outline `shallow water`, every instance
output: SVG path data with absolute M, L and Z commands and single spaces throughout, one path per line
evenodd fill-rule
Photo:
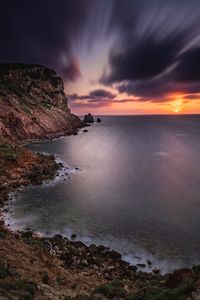
M 160 268 L 164 272 L 180 267 L 191 266 L 200 262 L 200 120 L 200 116 L 120 116 L 116 117 L 102 117 L 102 123 L 93 125 L 88 128 L 88 133 L 81 133 L 76 136 L 66 137 L 51 141 L 34 144 L 29 146 L 33 150 L 56 154 L 64 162 L 72 168 L 79 167 L 81 171 L 71 172 L 69 181 L 62 178 L 53 184 L 27 188 L 17 193 L 17 199 L 10 201 L 7 218 L 13 228 L 22 229 L 28 227 L 46 234 L 62 233 L 68 236 L 72 233 L 76 233 L 79 239 L 89 243 L 95 243 L 108 245 L 122 253 L 125 259 L 133 263 L 139 263 L 144 262 L 148 259 L 153 262 L 153 268 Z

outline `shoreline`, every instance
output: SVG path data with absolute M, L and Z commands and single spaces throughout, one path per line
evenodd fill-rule
M 149 286 L 154 287 L 155 281 L 158 288 L 157 292 L 164 288 L 181 286 L 185 280 L 191 280 L 195 284 L 190 291 L 195 291 L 195 285 L 198 277 L 195 269 L 184 269 L 163 275 L 160 275 L 160 271 L 155 269 L 154 272 L 147 273 L 140 270 L 145 266 L 134 266 L 123 260 L 120 253 L 105 246 L 92 244 L 88 246 L 82 242 L 77 240 L 75 233 L 70 239 L 58 234 L 52 237 L 44 237 L 39 233 L 31 230 L 17 231 L 12 232 L 11 228 L 5 224 L 1 218 L 0 231 L 0 237 L 5 242 L 0 245 L 0 264 L 5 262 L 18 271 L 21 277 L 32 280 L 39 290 L 34 291 L 35 299 L 40 299 L 42 293 L 42 299 L 62 299 L 59 293 L 60 289 L 72 299 L 76 299 L 76 295 L 80 292 L 86 295 L 93 295 L 91 299 L 97 299 L 94 292 L 97 288 L 97 294 L 102 294 L 107 297 L 106 292 L 101 290 L 101 286 L 107 284 L 111 285 L 112 290 L 112 282 L 116 280 L 120 280 L 120 284 L 115 293 L 121 291 L 124 296 L 119 299 L 129 299 L 125 297 L 135 291 L 140 294 L 144 293 L 143 289 Z M 23 179 L 25 184 L 22 183 L 20 177 L 16 187 L 9 184 L 4 193 L 4 198 L 1 204 L 1 208 L 8 199 L 9 194 L 22 186 L 28 186 L 33 183 L 41 185 L 47 180 L 53 182 L 58 175 L 58 180 L 63 178 L 58 173 L 65 167 L 58 158 L 53 155 L 47 155 L 41 154 L 33 154 L 33 158 L 37 160 L 40 157 L 43 162 L 43 168 L 44 174 L 40 172 L 35 179 L 35 172 L 31 173 L 33 176 L 32 180 L 26 181 L 26 175 Z M 63 278 L 70 275 L 72 280 L 69 286 L 64 283 L 57 282 L 53 275 L 56 267 L 57 272 L 62 274 Z M 26 252 L 27 259 L 26 266 L 19 264 L 20 257 L 19 252 L 23 253 Z M 36 276 L 37 272 L 36 268 L 29 261 L 36 258 L 41 274 Z M 44 267 L 42 262 L 45 258 L 50 266 L 55 259 L 53 274 L 49 266 Z M 77 281 L 80 282 L 78 291 L 72 288 Z M 17 280 L 15 274 L 10 280 Z M 17 257 L 14 249 L 17 244 L 17 253 Z M 25 150 L 31 155 L 31 150 Z M 10 275 L 4 277 L 7 281 Z M 196 267 L 199 273 L 200 267 Z M 50 293 L 52 298 L 48 298 Z M 91 298 L 79 298 L 82 299 L 89 299 Z M 131 286 L 135 283 L 134 288 Z M 0 214 L 2 217 L 2 209 Z
M 29 139 L 18 141 L 18 144 L 22 146 L 25 146 L 29 144 L 33 144 L 41 142 L 46 142 L 54 140 L 60 138 L 74 135 L 78 135 L 79 131 L 83 128 L 91 126 L 89 124 L 85 123 L 86 124 L 81 124 L 83 125 L 79 127 L 74 129 L 71 131 L 62 132 L 62 131 L 55 134 L 50 134 L 44 137 L 43 137 L 36 139 Z

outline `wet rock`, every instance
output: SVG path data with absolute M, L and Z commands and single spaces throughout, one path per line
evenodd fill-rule
M 95 264 L 94 263 L 93 267 L 96 271 L 97 270 L 99 269 L 97 265 Z
M 32 235 L 33 237 L 38 238 L 43 238 L 43 234 L 41 232 L 35 231 L 34 231 Z
M 74 240 L 78 237 L 77 236 L 76 234 L 72 234 L 71 237 L 72 240 Z
M 59 249 L 58 245 L 56 245 L 55 244 L 54 249 L 57 253 L 59 250 Z
M 152 272 L 157 275 L 161 274 L 160 273 L 160 270 L 158 269 L 153 269 Z
M 84 132 L 84 133 L 89 131 L 86 129 L 82 131 Z
M 91 113 L 88 113 L 88 114 L 84 116 L 84 122 L 87 123 L 93 123 L 94 122 L 94 118 Z
M 102 245 L 98 246 L 95 246 L 96 249 L 100 252 L 107 250 L 106 249 L 106 247 Z M 92 246 L 92 245 L 91 244 L 91 246 Z
M 153 263 L 149 260 L 147 260 L 147 263 L 150 267 L 152 264 Z
M 140 271 L 137 273 L 137 277 L 141 279 L 147 279 L 148 280 L 152 278 L 152 275 L 151 274 Z
M 141 268 L 145 268 L 147 266 L 143 263 L 138 263 L 137 266 Z
M 101 123 L 102 122 L 100 118 L 97 118 L 97 123 Z
M 88 261 L 86 259 L 82 259 L 81 262 L 82 265 L 84 266 L 88 266 Z
M 128 266 L 128 270 L 135 272 L 137 271 L 137 266 L 130 265 L 132 266 Z
M 31 231 L 26 231 L 22 233 L 22 238 L 27 238 L 28 239 L 33 237 L 33 232 Z
M 110 254 L 112 257 L 113 258 L 116 260 L 121 260 L 121 254 L 114 250 L 112 250 L 111 249 Z
M 104 277 L 106 278 L 104 279 L 111 280 L 111 276 L 107 273 L 106 272 Z
M 74 244 L 75 247 L 80 248 L 85 248 L 86 246 L 83 242 L 79 241 L 75 241 Z M 76 235 L 75 234 L 75 236 L 76 236 Z

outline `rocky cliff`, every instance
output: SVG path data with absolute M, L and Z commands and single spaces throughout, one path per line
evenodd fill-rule
M 11 64 L 0 64 L 0 135 L 11 139 L 24 140 L 28 140 L 44 138 L 74 133 L 77 129 L 83 125 L 79 118 L 72 114 L 68 107 L 67 98 L 65 94 L 62 79 L 58 77 L 55 71 L 43 66 L 39 65 Z

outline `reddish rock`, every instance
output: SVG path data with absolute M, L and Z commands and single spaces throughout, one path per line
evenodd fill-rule
M 68 106 L 68 100 L 64 90 L 62 79 L 58 77 L 55 71 L 39 65 L 13 64 L 0 64 L 0 132 L 1 136 L 7 137 L 13 140 L 28 140 L 55 137 L 67 134 L 74 134 L 79 127 L 83 127 L 85 125 L 79 118 L 72 114 Z

